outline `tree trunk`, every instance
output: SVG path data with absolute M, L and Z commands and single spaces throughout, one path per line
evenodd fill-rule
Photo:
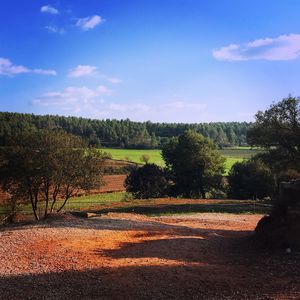
M 57 211 L 58 212 L 59 212 L 63 209 L 67 202 L 70 197 L 69 195 L 66 195 L 66 197 L 62 205 Z
M 30 200 L 32 207 L 33 212 L 35 219 L 35 220 L 39 220 L 39 218 L 36 212 L 36 204 L 33 199 L 32 195 L 30 195 Z

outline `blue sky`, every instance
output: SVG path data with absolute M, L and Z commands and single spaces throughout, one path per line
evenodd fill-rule
M 53 0 L 48 1 L 0 0 L 0 111 L 81 116 L 100 119 L 113 118 L 129 118 L 137 121 L 186 122 L 235 121 L 253 121 L 256 111 L 265 109 L 274 101 L 278 101 L 290 94 L 300 97 L 300 2 L 296 0 L 275 1 L 267 0 L 127 0 Z

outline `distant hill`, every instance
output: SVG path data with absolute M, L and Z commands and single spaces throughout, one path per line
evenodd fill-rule
M 108 147 L 125 148 L 140 148 L 147 149 L 160 148 L 172 138 L 181 134 L 186 130 L 191 129 L 196 131 L 211 139 L 221 147 L 232 146 L 242 146 L 247 145 L 246 140 L 246 134 L 252 123 L 242 122 L 226 122 L 196 123 L 192 124 L 186 123 L 153 123 L 149 121 L 145 122 L 133 122 L 128 119 L 124 120 L 101 120 L 76 117 L 69 117 L 53 115 L 40 115 L 4 112 L 0 112 L 0 145 L 4 146 L 8 138 L 22 132 L 39 130 L 45 128 L 59 128 L 71 133 L 85 138 L 91 145 Z

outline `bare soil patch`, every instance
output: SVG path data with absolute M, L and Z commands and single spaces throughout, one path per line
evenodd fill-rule
M 111 213 L 99 217 L 88 219 L 74 217 L 70 215 L 54 216 L 46 221 L 28 225 L 7 227 L 0 231 L 1 246 L 0 251 L 0 299 L 300 299 L 300 257 L 298 253 L 287 254 L 283 251 L 273 253 L 269 251 L 257 248 L 251 238 L 254 229 L 261 215 L 240 215 L 208 213 L 158 217 L 148 217 L 127 213 Z

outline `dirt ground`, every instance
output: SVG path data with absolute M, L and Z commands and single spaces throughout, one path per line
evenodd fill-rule
M 288 254 L 281 250 L 271 254 L 270 250 L 258 248 L 252 237 L 254 228 L 261 215 L 242 215 L 207 213 L 159 217 L 145 217 L 133 214 L 110 213 L 99 217 L 88 219 L 74 217 L 70 215 L 52 216 L 49 220 L 33 224 L 9 226 L 0 230 L 0 299 L 300 299 L 300 254 L 295 252 Z

